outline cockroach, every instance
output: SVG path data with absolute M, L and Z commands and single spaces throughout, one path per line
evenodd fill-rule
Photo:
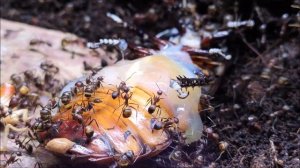
M 66 85 L 62 90 L 60 98 L 67 101 L 59 101 L 55 109 L 44 107 L 45 115 L 39 122 L 43 122 L 52 124 L 57 123 L 56 134 L 52 134 L 47 130 L 41 130 L 36 133 L 43 138 L 46 149 L 54 153 L 67 156 L 72 156 L 73 161 L 79 160 L 93 162 L 100 165 L 108 165 L 115 164 L 119 166 L 128 166 L 133 164 L 138 160 L 156 155 L 168 147 L 173 140 L 172 132 L 185 137 L 185 143 L 188 144 L 199 140 L 202 135 L 202 124 L 198 107 L 202 89 L 201 76 L 194 72 L 205 71 L 201 68 L 194 64 L 186 48 L 167 43 L 169 44 L 160 51 L 151 50 L 152 55 L 134 60 L 122 60 L 111 66 L 107 66 L 91 77 L 84 78 L 80 78 Z M 88 43 L 89 47 L 96 48 L 104 44 L 113 44 L 120 45 L 121 41 L 117 43 L 108 39 L 103 39 L 98 43 Z M 155 108 L 150 108 L 150 112 L 160 107 L 159 117 L 154 117 L 149 112 L 148 104 L 155 105 Z M 165 97 L 161 99 L 162 91 L 157 89 L 155 81 L 159 81 L 159 86 L 165 88 L 169 88 L 164 91 Z M 206 74 L 214 74 L 214 69 L 205 69 Z M 132 115 L 132 109 L 134 109 L 138 115 Z M 178 76 L 183 76 L 182 82 L 178 78 Z M 120 82 L 120 78 L 128 79 Z M 128 47 L 123 46 L 122 52 Z M 65 108 L 65 104 L 71 107 L 72 108 Z M 185 87 L 186 92 L 182 91 Z M 149 104 L 149 96 L 151 100 Z
M 206 76 L 201 76 L 197 78 L 188 78 L 185 76 L 180 76 L 180 75 L 176 77 L 179 82 L 179 83 L 182 88 L 192 87 L 201 86 L 208 85 L 209 81 Z

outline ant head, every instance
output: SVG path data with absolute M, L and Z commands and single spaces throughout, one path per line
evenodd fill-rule
M 162 90 L 158 90 L 157 93 L 159 96 L 163 94 Z
M 174 123 L 177 124 L 179 123 L 179 119 L 175 117 L 174 118 Z
M 98 82 L 99 81 L 103 81 L 104 80 L 103 76 L 99 76 L 101 77 L 97 77 Z
M 92 82 L 92 77 L 90 76 L 89 75 L 86 79 L 86 83 L 89 84 Z
M 32 70 L 26 70 L 24 73 L 25 77 L 28 77 L 29 78 L 34 76 L 34 74 Z
M 120 84 L 121 86 L 126 85 L 125 81 L 121 81 Z
M 84 86 L 83 82 L 79 81 L 78 80 L 75 84 L 75 87 L 80 88 Z

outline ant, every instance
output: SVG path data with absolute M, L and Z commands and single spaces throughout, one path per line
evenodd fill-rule
M 128 77 L 125 81 L 121 81 L 119 85 L 120 86 L 116 86 L 117 90 L 114 91 L 114 90 L 109 89 L 107 93 L 108 95 L 109 91 L 113 91 L 111 95 L 113 99 L 120 98 L 121 95 L 122 98 L 122 94 L 125 93 L 125 89 L 128 89 L 128 93 L 129 92 L 129 88 L 126 83 L 126 81 L 130 79 L 135 73 L 135 71 L 133 74 Z M 119 100 L 119 105 L 120 103 L 120 99 Z
M 94 110 L 93 111 L 95 114 L 94 108 L 95 102 L 97 104 L 102 102 L 103 101 L 99 98 L 94 98 L 93 101 L 88 101 L 86 108 L 85 106 L 86 111 Z
M 130 165 L 130 164 L 134 162 L 134 158 L 135 156 L 133 151 L 131 150 L 129 150 L 124 153 L 120 155 L 122 156 L 115 156 L 115 160 L 117 161 L 118 166 L 122 167 L 126 167 Z
M 98 128 L 99 128 L 99 126 L 96 120 L 95 119 L 91 119 L 91 117 L 89 117 L 86 121 L 85 123 L 84 120 L 83 113 L 87 111 L 87 108 L 84 107 L 80 105 L 77 105 L 77 106 L 73 108 L 72 113 L 73 120 L 77 121 L 80 125 L 81 124 L 84 129 L 83 130 L 83 134 L 84 132 L 87 138 L 87 143 L 91 142 L 91 138 L 92 138 L 94 134 L 94 130 L 93 130 L 92 126 L 89 126 L 93 123 L 91 122 L 95 122 Z M 89 120 L 91 121 L 87 124 L 84 124 L 89 121 Z
M 84 132 L 87 138 L 86 141 L 86 143 L 90 143 L 91 142 L 94 135 L 94 131 L 93 126 L 90 125 L 94 122 L 99 130 L 101 128 L 104 132 L 105 130 L 104 128 L 99 126 L 98 122 L 94 119 L 93 120 L 90 116 L 86 121 L 86 122 L 90 121 L 89 122 L 88 124 L 83 124 L 84 130 Z
M 33 150 L 33 146 L 31 144 L 27 144 L 32 140 L 30 138 L 27 142 L 25 137 L 22 141 L 21 141 L 19 137 L 19 136 L 15 138 L 15 142 L 18 147 L 19 145 L 19 148 L 21 148 L 25 150 L 27 150 L 25 151 L 29 154 L 32 154 Z
M 159 88 L 157 84 L 156 84 L 159 89 L 157 92 L 157 95 L 154 95 L 153 93 L 153 97 L 149 98 L 147 101 L 146 107 L 149 103 L 151 104 L 148 108 L 148 110 L 149 114 L 153 114 L 158 107 L 158 112 L 156 113 L 159 113 L 159 116 L 161 112 L 160 105 L 157 105 L 158 102 L 162 99 L 164 99 L 160 97 L 163 93 L 163 91 Z
M 52 127 L 53 123 L 52 122 L 52 113 L 51 115 L 52 109 L 54 109 L 57 105 L 57 103 L 55 99 L 49 99 L 47 104 L 44 106 L 39 105 L 43 108 L 40 111 L 40 118 L 36 119 L 36 121 L 33 125 L 32 127 L 34 131 L 45 131 Z
M 103 88 L 102 82 L 103 84 L 103 80 L 104 78 L 102 76 L 98 77 L 95 79 L 94 80 L 92 76 L 88 76 L 86 79 L 86 84 L 87 84 L 84 89 L 84 96 L 88 99 L 92 96 L 93 92 L 95 95 L 95 91 L 101 87 L 102 86 Z
M 14 74 L 13 73 L 10 77 L 10 78 L 12 82 L 16 87 L 17 88 L 19 88 L 22 83 L 22 79 L 20 75 Z
M 61 101 L 64 106 L 65 109 L 68 109 L 72 108 L 71 99 L 72 99 L 71 94 L 71 92 L 70 91 L 66 91 L 64 92 L 63 92 L 60 98 Z
M 119 86 L 115 87 L 118 89 L 115 91 L 111 90 L 113 91 L 111 95 L 113 99 L 115 99 L 119 97 L 122 91 L 123 93 L 124 91 L 125 86 L 126 88 L 126 84 L 124 81 L 120 82 Z M 110 91 L 109 89 L 108 92 Z
M 78 81 L 73 85 L 76 87 L 72 87 L 71 92 L 73 96 L 77 95 L 78 93 L 83 92 L 84 86 L 83 82 L 82 81 Z
M 93 120 L 90 116 L 86 121 L 87 123 L 89 120 L 89 123 L 85 125 L 86 124 L 83 124 L 84 130 L 84 132 L 87 138 L 86 142 L 89 143 L 90 143 L 94 134 L 94 130 L 92 126 L 90 125 L 94 122 L 96 124 L 97 128 L 100 128 L 104 130 L 103 128 L 99 126 L 98 122 L 94 119 Z
M 130 88 L 127 86 L 123 86 L 123 93 L 121 94 L 121 98 L 124 99 L 124 103 L 119 106 L 119 107 L 114 110 L 114 112 L 123 105 L 122 112 L 119 117 L 117 122 L 118 122 L 121 116 L 121 114 L 124 118 L 128 118 L 130 117 L 132 113 L 132 109 L 131 108 L 135 109 L 136 113 L 136 119 L 137 117 L 137 112 L 136 108 L 135 108 L 131 105 L 137 105 L 137 109 L 139 106 L 139 105 L 135 103 L 130 103 L 129 101 L 132 97 L 133 93 L 131 91 L 130 93 Z
M 79 105 L 76 105 L 74 108 L 73 106 L 72 115 L 73 120 L 77 121 L 80 125 L 81 124 L 83 123 L 83 115 L 82 117 L 83 112 L 87 111 L 86 110 L 83 106 Z
M 160 118 L 162 119 L 155 118 L 151 118 L 150 122 L 152 130 L 152 132 L 155 130 L 159 130 L 164 129 L 162 130 L 167 130 L 171 131 L 172 128 L 174 128 L 174 124 L 176 125 L 176 129 L 175 133 L 176 132 L 178 131 L 178 127 L 179 119 L 175 117 L 171 118 Z
M 93 109 L 94 114 L 95 112 L 93 108 L 95 102 L 96 103 L 100 103 L 101 101 L 101 100 L 97 98 L 92 102 L 88 102 L 88 105 L 86 106 L 82 105 L 78 105 L 78 104 L 73 107 L 72 114 L 73 120 L 77 121 L 80 124 L 84 123 L 83 122 L 83 116 L 82 116 L 84 112 L 87 112 Z
M 23 155 L 22 154 L 22 153 L 18 151 L 19 152 L 15 152 L 11 153 L 10 157 L 8 158 L 3 166 L 5 168 L 11 164 L 18 162 L 16 161 L 21 161 L 20 158 L 16 158 Z

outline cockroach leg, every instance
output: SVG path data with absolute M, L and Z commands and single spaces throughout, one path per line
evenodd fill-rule
M 170 87 L 177 91 L 178 95 L 177 94 L 178 98 L 183 99 L 184 99 L 189 96 L 189 92 L 184 92 L 182 91 L 182 87 L 180 85 L 177 80 L 171 79 L 170 82 Z

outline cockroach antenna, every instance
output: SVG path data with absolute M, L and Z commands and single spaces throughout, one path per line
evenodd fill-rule
M 226 60 L 230 60 L 232 56 L 231 55 L 227 55 L 222 52 L 221 49 L 217 48 L 213 48 L 209 49 L 208 53 L 211 55 L 218 55 L 226 59 Z
M 186 48 L 184 48 L 182 49 L 190 54 L 194 54 L 206 56 L 218 56 L 222 57 L 226 60 L 229 60 L 233 57 L 229 54 L 225 54 L 220 48 L 212 48 L 208 50 L 196 49 Z
M 128 42 L 127 44 L 126 40 L 122 39 L 99 39 L 99 42 L 88 42 L 87 45 L 88 48 L 93 49 L 99 48 L 101 45 L 112 46 L 116 47 L 120 52 L 122 56 L 123 60 L 124 58 L 124 53 L 128 47 Z

